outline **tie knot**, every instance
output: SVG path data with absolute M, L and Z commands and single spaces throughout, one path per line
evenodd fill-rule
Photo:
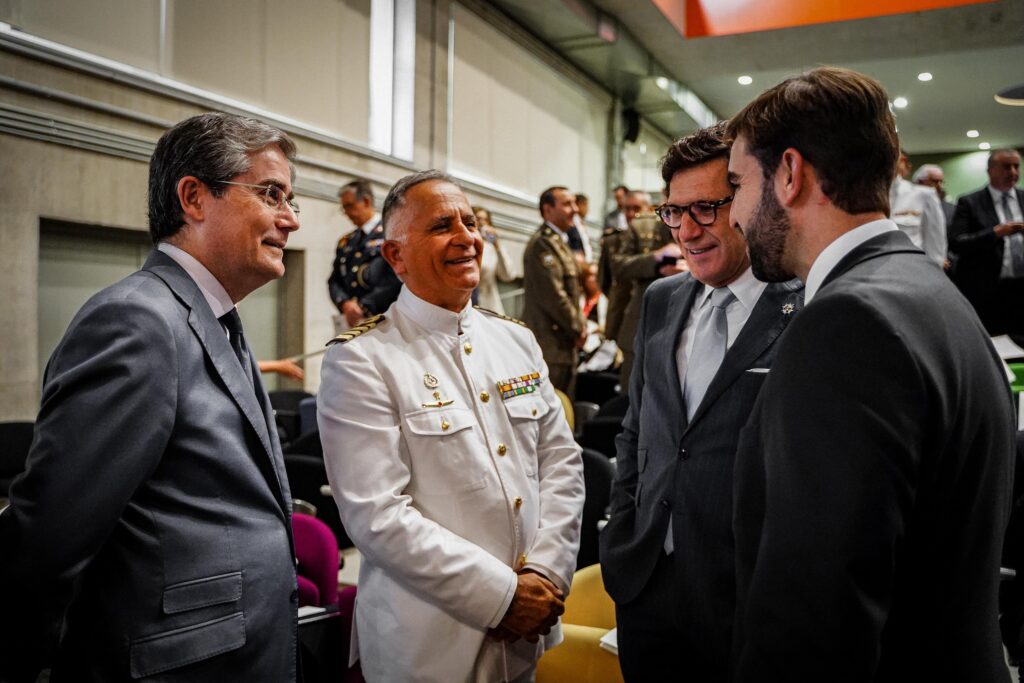
M 240 318 L 236 308 L 232 308 L 230 311 L 221 316 L 218 320 L 229 332 L 233 339 L 241 335 L 242 327 Z
M 720 308 L 727 308 L 735 298 L 735 296 L 728 287 L 720 287 L 722 288 L 713 289 L 710 298 L 710 302 L 713 307 Z

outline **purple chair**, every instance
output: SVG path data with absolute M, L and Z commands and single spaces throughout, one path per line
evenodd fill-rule
M 296 552 L 298 563 L 300 605 L 333 606 L 338 603 L 338 572 L 339 564 L 338 543 L 333 533 L 327 525 L 314 517 L 296 512 L 292 517 L 292 521 Z M 316 602 L 303 602 L 304 599 Z

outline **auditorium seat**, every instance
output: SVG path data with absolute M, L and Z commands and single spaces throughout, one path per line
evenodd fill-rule
M 330 491 L 325 464 L 321 458 L 306 455 L 286 454 L 284 460 L 292 497 L 312 504 L 317 510 L 316 518 L 326 524 L 334 534 L 340 548 L 351 548 L 353 544 L 345 532 L 337 506 Z
M 609 458 L 616 456 L 615 438 L 621 431 L 622 418 L 618 416 L 600 416 L 592 419 L 584 424 L 578 442 L 582 447 L 597 450 Z
M 338 603 L 338 568 L 339 564 L 338 543 L 332 530 L 320 519 L 296 512 L 292 517 L 292 521 L 296 556 L 298 561 L 297 572 L 301 578 L 307 578 L 316 589 L 315 595 L 307 590 L 307 596 L 311 596 L 318 601 L 309 604 L 317 606 L 332 606 Z M 300 606 L 303 595 L 303 587 L 300 581 Z
M 610 398 L 601 405 L 599 410 L 596 416 L 603 417 L 613 416 L 623 418 L 627 413 L 629 406 L 629 397 L 625 394 L 621 394 Z
M 622 683 L 623 679 L 617 656 L 601 648 L 598 642 L 616 625 L 614 603 L 605 591 L 601 576 L 600 565 L 592 565 L 576 571 L 571 590 L 565 602 L 565 611 L 562 617 L 563 643 L 546 652 L 538 662 L 536 683 Z

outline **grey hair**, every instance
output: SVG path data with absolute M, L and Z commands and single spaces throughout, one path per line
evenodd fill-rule
M 641 190 L 632 190 L 627 193 L 627 198 L 630 196 L 635 196 L 637 197 L 647 204 L 650 205 L 652 202 L 651 196 L 649 192 Z
M 357 201 L 361 201 L 368 198 L 372 204 L 374 200 L 374 196 L 371 184 L 366 179 L 357 178 L 341 186 L 338 192 L 339 199 L 347 192 L 353 192 Z
M 936 171 L 943 172 L 942 168 L 935 164 L 923 164 L 912 174 L 912 182 L 920 185 L 922 180 L 926 179 L 931 172 Z
M 415 186 L 428 181 L 442 181 L 461 188 L 451 176 L 435 169 L 430 169 L 403 177 L 392 186 L 383 203 L 381 221 L 384 228 L 385 239 L 401 242 L 405 240 L 408 224 L 395 222 L 395 215 L 405 204 L 405 195 Z
M 150 161 L 148 194 L 149 231 L 154 244 L 166 239 L 180 231 L 184 224 L 182 209 L 177 192 L 178 183 L 182 177 L 194 176 L 206 184 L 214 195 L 219 197 L 225 191 L 221 183 L 249 170 L 252 163 L 250 155 L 272 145 L 276 145 L 289 161 L 293 181 L 294 167 L 291 162 L 295 158 L 296 146 L 286 133 L 258 120 L 226 113 L 212 112 L 191 117 L 180 122 L 163 134 L 159 140 Z

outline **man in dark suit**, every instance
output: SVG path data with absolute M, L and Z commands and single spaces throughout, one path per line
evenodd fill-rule
M 341 208 L 355 228 L 339 240 L 328 283 L 330 297 L 342 316 L 335 321 L 339 331 L 355 326 L 365 318 L 382 313 L 397 299 L 402 284 L 381 254 L 384 236 L 380 215 L 375 211 L 372 188 L 368 180 L 356 179 L 342 186 L 338 194 Z
M 981 683 L 1009 681 L 999 638 L 996 601 L 1002 540 L 1009 510 L 1014 432 L 1011 397 L 999 360 L 977 316 L 941 271 L 886 217 L 889 187 L 898 150 L 887 94 L 876 80 L 849 70 L 825 67 L 796 76 L 763 93 L 730 121 L 729 133 L 735 137 L 728 169 L 736 190 L 730 218 L 747 237 L 755 276 L 771 282 L 797 277 L 805 282 L 805 307 L 786 332 L 736 452 L 734 524 L 737 564 L 736 681 L 969 681 Z
M 10 506 L 0 517 L 0 680 L 33 680 L 44 617 L 64 620 L 52 667 L 52 681 L 127 681 L 137 679 L 200 682 L 295 680 L 297 595 L 291 527 L 291 499 L 269 401 L 243 335 L 235 305 L 255 289 L 284 274 L 283 253 L 289 234 L 300 227 L 292 191 L 294 144 L 283 132 L 257 121 L 227 114 L 204 114 L 179 123 L 160 138 L 150 164 L 149 225 L 156 248 L 141 270 L 92 297 L 75 317 L 48 363 L 27 471 L 11 485 Z
M 601 559 L 604 584 L 616 603 L 620 662 L 627 681 L 691 680 L 728 681 L 735 591 L 732 544 L 732 472 L 736 441 L 774 357 L 776 341 L 801 304 L 800 282 L 766 285 L 753 279 L 743 236 L 729 225 L 729 202 L 733 192 L 727 178 L 728 147 L 722 123 L 680 139 L 670 147 L 661 170 L 670 194 L 659 212 L 685 256 L 692 272 L 655 281 L 646 292 L 635 346 L 636 362 L 630 385 L 630 407 L 616 442 L 618 471 L 613 490 L 611 519 L 601 535 Z
M 949 247 L 957 257 L 954 278 L 959 288 L 974 306 L 991 335 L 1010 333 L 1024 334 L 1024 309 L 1020 304 L 1024 294 L 1024 192 L 1016 187 L 1020 177 L 1020 154 L 1011 148 L 991 151 L 988 162 L 989 185 L 960 198 L 949 231 Z

